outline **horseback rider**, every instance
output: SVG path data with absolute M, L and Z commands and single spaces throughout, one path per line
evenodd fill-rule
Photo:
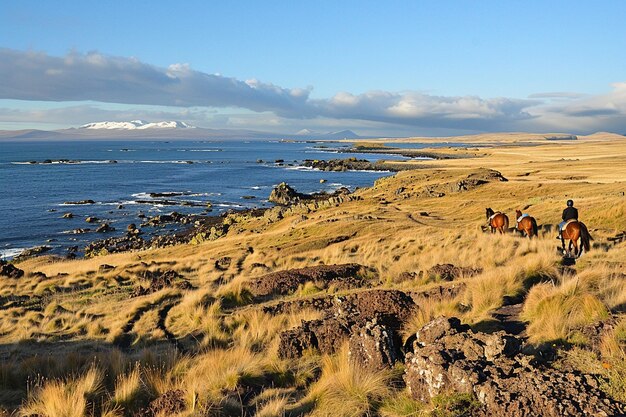
M 557 239 L 562 239 L 562 231 L 567 222 L 571 220 L 578 220 L 578 210 L 574 206 L 574 201 L 570 199 L 566 201 L 567 207 L 563 210 L 562 217 L 563 222 L 559 223 L 558 230 L 559 234 Z

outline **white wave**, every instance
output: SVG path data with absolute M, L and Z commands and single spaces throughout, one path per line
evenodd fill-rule
M 246 206 L 242 206 L 244 205 L 233 203 L 219 203 L 214 205 L 218 207 L 233 208 L 241 208 Z
M 70 165 L 93 164 L 110 164 L 117 163 L 112 160 L 72 160 L 70 161 L 54 161 L 46 163 L 38 161 L 34 163 L 28 162 L 20 162 L 16 161 L 10 163 L 17 165 Z M 126 162 L 125 160 L 120 162 Z M 116 161 L 119 162 L 121 161 Z
M 194 152 L 221 152 L 224 150 L 220 149 L 190 149 L 185 151 Z
M 289 167 L 284 168 L 288 170 L 307 171 L 320 171 L 319 169 L 311 167 L 305 166 L 292 166 L 290 167 Z
M 29 248 L 8 248 L 4 249 L 0 249 L 0 259 L 5 260 L 9 260 L 19 255 L 23 252 Z
M 188 160 L 190 161 L 182 160 L 138 160 L 136 161 L 131 161 L 134 163 L 144 163 L 165 164 L 188 164 L 189 162 L 194 163 L 199 163 L 204 161 L 194 160 Z

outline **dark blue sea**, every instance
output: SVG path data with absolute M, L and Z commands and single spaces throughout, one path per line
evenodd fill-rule
M 338 153 L 332 149 L 347 147 L 345 143 L 324 143 L 256 141 L 123 141 L 55 142 L 0 142 L 0 257 L 10 258 L 24 249 L 40 245 L 50 246 L 53 253 L 64 253 L 68 247 L 77 245 L 81 248 L 91 241 L 105 237 L 123 234 L 129 223 L 141 224 L 140 213 L 150 216 L 177 211 L 181 213 L 204 213 L 207 202 L 213 203 L 213 211 L 206 215 L 217 215 L 224 210 L 271 206 L 267 199 L 274 186 L 284 180 L 300 192 L 331 191 L 343 186 L 353 189 L 360 186 L 370 186 L 377 178 L 391 174 L 387 172 L 322 172 L 296 166 L 305 159 L 329 159 L 355 156 L 373 161 L 377 159 L 399 159 L 403 157 L 386 155 Z M 72 234 L 73 229 L 98 227 L 84 221 L 89 216 L 94 216 L 111 224 L 117 231 L 105 235 L 96 233 Z M 156 201 L 163 198 L 151 197 L 149 193 L 175 193 L 166 200 L 185 201 L 202 206 L 165 206 Z M 96 204 L 80 205 L 64 204 L 82 200 L 93 200 Z M 70 219 L 61 218 L 67 211 L 75 216 Z M 284 160 L 281 167 L 275 160 Z M 62 164 L 57 160 L 71 160 Z

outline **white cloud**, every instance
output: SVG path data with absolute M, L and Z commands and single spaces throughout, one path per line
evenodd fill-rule
M 168 119 L 181 119 L 201 126 L 210 123 L 223 123 L 229 126 L 261 127 L 272 126 L 303 127 L 340 124 L 354 128 L 423 132 L 428 131 L 504 131 L 519 130 L 536 131 L 555 130 L 582 133 L 598 130 L 626 131 L 626 83 L 615 83 L 609 93 L 595 96 L 569 92 L 553 92 L 533 94 L 526 99 L 508 98 L 484 98 L 476 96 L 440 96 L 411 91 L 403 92 L 371 91 L 360 94 L 340 92 L 327 99 L 310 99 L 311 88 L 287 88 L 255 79 L 243 80 L 196 71 L 188 63 L 176 63 L 164 68 L 144 63 L 135 58 L 113 57 L 94 52 L 83 54 L 72 52 L 63 57 L 50 56 L 44 53 L 18 51 L 0 48 L 0 99 L 59 102 L 81 102 L 85 101 L 126 104 L 128 109 L 114 114 L 97 106 L 70 106 L 61 110 L 48 109 L 28 116 L 38 120 L 48 118 L 50 123 L 84 123 L 96 120 L 128 120 L 132 118 L 156 119 L 161 112 Z M 205 112 L 209 109 L 240 108 L 240 115 L 228 114 L 220 118 Z M 29 111 L 15 113 L 8 109 L 0 109 L 0 120 L 19 119 Z M 132 109 L 135 105 L 163 106 L 164 112 Z M 199 109 L 192 116 L 180 117 L 187 109 Z

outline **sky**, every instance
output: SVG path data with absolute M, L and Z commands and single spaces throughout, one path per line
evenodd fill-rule
M 471 1 L 467 0 L 415 1 L 180 1 L 67 1 L 58 2 L 21 0 L 0 2 L 0 129 L 60 129 L 97 121 L 180 120 L 199 127 L 249 129 L 292 134 L 302 129 L 324 132 L 349 129 L 364 135 L 405 136 L 514 131 L 588 133 L 599 131 L 626 132 L 626 1 Z

